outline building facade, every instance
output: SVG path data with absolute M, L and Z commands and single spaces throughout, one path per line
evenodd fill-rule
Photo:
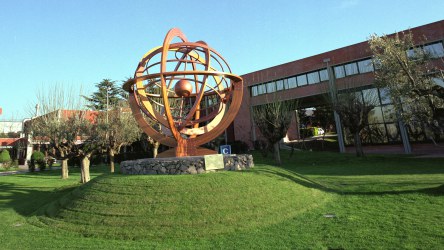
M 259 105 L 278 100 L 299 100 L 299 105 L 303 108 L 311 108 L 324 105 L 325 101 L 323 97 L 333 87 L 340 91 L 349 88 L 357 89 L 364 98 L 370 92 L 378 98 L 378 104 L 369 117 L 369 125 L 367 129 L 378 133 L 371 133 L 363 139 L 363 144 L 399 144 L 404 146 L 404 151 L 409 153 L 410 147 L 409 142 L 425 140 L 412 131 L 408 131 L 393 115 L 394 110 L 384 89 L 379 89 L 374 86 L 374 66 L 371 59 L 372 55 L 368 41 L 359 43 L 320 54 L 253 72 L 243 75 L 244 87 L 243 104 L 233 124 L 234 139 L 245 142 L 252 146 L 254 141 L 261 139 L 261 136 L 253 121 L 252 112 L 253 107 Z M 444 20 L 409 29 L 415 38 L 427 37 L 427 43 L 423 45 L 424 50 L 428 51 L 438 60 L 444 62 L 444 50 L 443 46 L 444 36 Z M 297 123 L 297 115 L 295 115 L 287 135 L 290 140 L 300 139 L 300 130 L 301 124 Z M 341 129 L 336 129 L 338 134 L 339 151 L 344 151 L 344 146 L 349 145 L 345 132 Z M 334 115 L 334 127 L 341 128 L 340 119 Z M 443 82 L 436 82 L 439 84 L 444 86 Z

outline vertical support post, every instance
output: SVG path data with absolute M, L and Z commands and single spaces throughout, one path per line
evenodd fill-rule
M 345 153 L 345 146 L 343 137 L 342 126 L 340 117 L 336 111 L 334 111 L 334 116 L 337 133 L 338 139 L 339 149 L 340 153 Z
M 404 152 L 406 154 L 410 154 L 412 153 L 411 144 L 410 144 L 408 135 L 405 124 L 404 123 L 401 119 L 398 118 L 398 124 L 402 141 L 403 142 Z
M 256 141 L 257 139 L 256 133 L 256 129 L 255 122 L 253 116 L 253 108 L 254 107 L 250 106 L 250 119 L 252 126 L 251 124 L 252 131 L 251 129 L 252 133 L 251 135 L 253 140 L 251 141 Z
M 329 81 L 329 87 L 330 97 L 334 105 L 337 101 L 337 92 L 334 75 L 332 71 L 332 67 L 327 63 L 331 60 L 328 58 L 323 60 L 326 64 Z M 345 147 L 341 120 L 339 115 L 335 110 L 334 112 L 334 116 L 337 134 L 338 140 L 339 149 L 340 153 L 345 153 Z

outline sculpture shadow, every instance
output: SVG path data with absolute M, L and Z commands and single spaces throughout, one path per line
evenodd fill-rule
M 252 173 L 267 175 L 271 177 L 278 178 L 283 178 L 291 181 L 299 185 L 309 188 L 314 188 L 325 192 L 338 194 L 343 195 L 391 195 L 412 194 L 416 193 L 429 195 L 434 196 L 444 196 L 444 184 L 435 187 L 429 188 L 425 188 L 402 190 L 392 190 L 370 191 L 346 191 L 339 188 L 330 187 L 323 183 L 296 172 L 292 170 L 285 169 L 276 167 L 276 169 L 257 169 Z M 416 184 L 406 182 L 401 185 Z

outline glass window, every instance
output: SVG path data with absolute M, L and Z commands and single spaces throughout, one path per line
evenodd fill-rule
M 267 93 L 272 93 L 276 91 L 276 86 L 275 82 L 270 82 L 266 84 Z
M 258 88 L 258 95 L 265 94 L 266 92 L 266 88 L 265 84 L 261 84 L 257 86 Z
M 388 123 L 387 125 L 386 123 L 387 132 L 387 136 L 389 141 L 400 141 L 400 135 L 398 131 L 398 127 L 393 123 Z
M 307 79 L 305 74 L 303 75 L 301 75 L 297 76 L 297 82 L 298 86 L 308 85 L 307 84 Z
M 409 58 L 413 58 L 415 55 L 416 54 L 414 49 L 410 49 L 405 53 L 407 53 L 407 57 Z
M 276 90 L 279 91 L 284 89 L 284 85 L 283 80 L 279 80 L 277 81 L 276 82 Z
M 393 105 L 387 105 L 382 107 L 384 121 L 387 122 L 395 122 L 396 120 L 396 116 L 395 109 Z
M 362 91 L 364 99 L 367 104 L 378 105 L 380 105 L 379 99 L 376 87 L 371 89 L 367 89 Z
M 424 46 L 424 51 L 434 58 L 439 57 L 443 57 L 444 55 L 444 50 L 443 45 L 440 41 L 439 43 L 436 43 Z
M 382 104 L 389 104 L 391 103 L 391 99 L 389 94 L 389 90 L 386 88 L 381 88 L 379 89 L 380 95 L 380 100 Z
M 357 64 L 355 63 L 351 63 L 344 65 L 346 75 L 348 76 L 350 75 L 354 75 L 359 73 L 358 70 Z
M 372 58 L 373 64 L 375 69 L 380 69 L 381 67 L 381 62 L 380 60 L 376 58 Z
M 381 107 L 379 106 L 377 107 L 376 107 L 372 110 L 369 113 L 368 118 L 369 124 L 382 123 L 384 122 Z
M 252 96 L 257 96 L 258 94 L 258 86 L 254 86 L 251 88 L 251 92 Z
M 438 78 L 432 78 L 432 79 L 435 84 L 444 88 L 444 79 Z
M 297 84 L 296 77 L 292 77 L 288 79 L 288 88 L 293 88 L 297 87 Z
M 317 70 L 316 72 L 312 72 L 307 74 L 308 81 L 308 85 L 309 84 L 319 83 L 320 82 L 319 78 L 319 74 Z
M 289 79 L 283 79 L 284 87 L 285 89 L 289 89 L 288 80 Z
M 388 142 L 387 137 L 385 126 L 384 124 L 379 124 L 377 125 L 371 125 L 369 126 L 371 131 L 371 138 L 373 143 L 386 143 Z
M 322 81 L 326 81 L 329 80 L 328 72 L 327 69 L 323 69 L 325 70 L 320 70 L 319 72 L 320 76 L 320 80 Z
M 366 59 L 368 60 L 359 61 L 358 64 L 359 72 L 361 73 L 365 73 L 374 71 L 373 65 L 371 59 Z
M 344 66 L 340 65 L 342 66 L 338 66 L 334 67 L 335 77 L 337 78 L 341 78 L 345 77 L 345 73 Z

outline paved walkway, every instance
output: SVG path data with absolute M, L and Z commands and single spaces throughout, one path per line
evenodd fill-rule
M 28 173 L 29 171 L 28 166 L 26 165 L 19 165 L 18 170 L 10 171 L 0 172 L 0 176 L 5 176 L 15 174 L 19 174 Z M 61 168 L 59 167 L 52 167 L 52 170 L 59 169 Z M 35 170 L 35 172 L 39 172 L 40 171 L 37 167 Z M 48 168 L 45 170 L 49 170 Z

